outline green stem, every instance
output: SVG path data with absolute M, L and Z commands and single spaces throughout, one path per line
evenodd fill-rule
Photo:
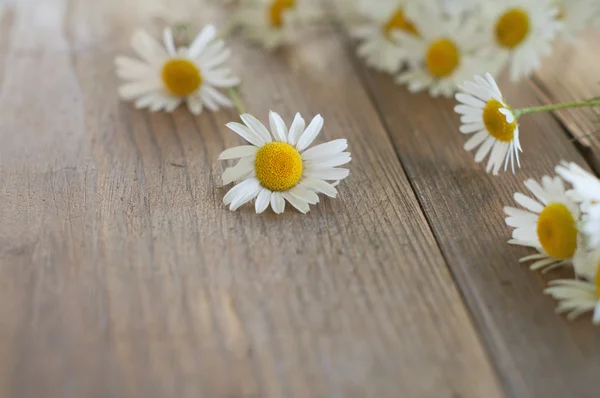
M 514 111 L 515 117 L 518 118 L 524 115 L 532 114 L 542 112 L 548 112 L 561 109 L 588 107 L 600 106 L 600 99 L 594 99 L 578 102 L 565 103 L 555 104 L 546 105 L 542 106 L 519 109 Z
M 238 91 L 236 87 L 232 87 L 228 89 L 228 91 L 229 95 L 236 108 L 240 115 L 246 113 L 246 109 L 242 101 Z

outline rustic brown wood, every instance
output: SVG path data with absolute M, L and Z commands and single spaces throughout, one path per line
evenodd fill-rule
M 427 94 L 413 95 L 393 84 L 392 78 L 365 70 L 360 61 L 355 61 L 392 138 L 398 155 L 428 219 L 444 255 L 465 297 L 509 395 L 516 397 L 597 397 L 600 392 L 598 382 L 600 371 L 600 335 L 587 318 L 571 323 L 554 314 L 555 302 L 542 294 L 545 284 L 544 278 L 518 263 L 518 259 L 532 250 L 506 245 L 512 230 L 504 224 L 502 206 L 513 205 L 512 193 L 525 190 L 522 181 L 530 177 L 540 178 L 543 174 L 552 174 L 555 165 L 562 159 L 585 163 L 558 123 L 549 115 L 536 115 L 523 119 L 521 124 L 522 160 L 523 169 L 514 176 L 506 174 L 496 177 L 486 174 L 483 166 L 474 163 L 473 156 L 462 149 L 466 138 L 458 132 L 459 118 L 453 111 L 455 101 L 443 99 L 433 100 Z M 514 86 L 503 80 L 500 84 L 508 100 L 515 106 L 538 105 L 530 82 Z
M 556 61 L 546 63 L 534 76 L 535 86 L 539 97 L 545 103 L 552 103 L 579 101 L 600 97 L 600 70 L 597 66 L 597 50 L 600 45 L 600 35 L 590 32 L 577 42 L 562 42 L 557 44 L 553 57 Z M 598 113 L 600 108 L 581 108 L 554 112 L 556 116 L 578 142 L 591 149 L 590 159 L 596 171 L 600 171 L 600 120 Z
M 255 215 L 249 206 L 232 214 L 221 203 L 225 190 L 219 187 L 223 165 L 216 161 L 222 149 L 242 142 L 223 126 L 237 117 L 233 110 L 193 117 L 183 108 L 171 114 L 142 112 L 117 100 L 113 60 L 116 53 L 128 52 L 128 38 L 137 24 L 148 24 L 152 7 L 162 4 L 208 21 L 211 11 L 197 2 L 46 0 L 15 1 L 3 21 L 0 49 L 0 198 L 0 397 L 114 397 L 500 397 L 493 369 L 391 144 L 340 43 L 334 35 L 271 55 L 236 42 L 235 65 L 245 80 L 241 93 L 249 110 L 264 121 L 270 108 L 281 112 L 288 121 L 297 110 L 309 117 L 320 111 L 327 120 L 323 140 L 347 136 L 354 159 L 351 178 L 340 186 L 339 200 L 324 200 L 306 216 L 295 213 Z M 478 170 L 470 183 L 488 181 Z M 404 120 L 398 120 L 398 130 L 410 135 Z M 560 325 L 560 318 L 544 319 L 551 326 Z

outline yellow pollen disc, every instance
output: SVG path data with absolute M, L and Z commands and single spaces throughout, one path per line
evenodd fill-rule
M 429 47 L 426 54 L 426 65 L 428 70 L 431 75 L 437 78 L 442 78 L 451 75 L 458 66 L 460 62 L 460 54 L 458 49 L 452 41 L 444 38 L 433 42 Z
M 272 27 L 279 28 L 283 26 L 283 16 L 285 11 L 294 7 L 295 7 L 295 0 L 274 0 L 269 9 L 269 20 Z
M 498 20 L 495 27 L 495 33 L 497 42 L 503 47 L 511 49 L 516 47 L 525 39 L 529 32 L 530 28 L 530 22 L 528 14 L 523 10 L 519 8 L 514 8 L 504 13 Z
M 255 171 L 258 179 L 262 186 L 272 191 L 286 191 L 296 186 L 302 177 L 303 167 L 302 159 L 298 151 L 289 144 L 280 142 L 272 142 L 263 146 L 257 153 L 255 163 Z
M 165 86 L 171 94 L 182 97 L 187 96 L 195 92 L 201 85 L 203 80 L 202 76 L 197 66 L 193 63 L 184 59 L 171 59 L 164 64 L 162 71 L 162 79 Z
M 483 121 L 487 131 L 492 136 L 497 140 L 502 142 L 509 143 L 513 140 L 515 130 L 517 126 L 516 120 L 509 124 L 506 120 L 506 116 L 499 111 L 502 108 L 508 108 L 497 100 L 492 99 L 487 102 L 483 112 Z
M 392 30 L 401 30 L 412 34 L 418 36 L 419 34 L 415 26 L 410 20 L 406 19 L 403 11 L 400 7 L 389 19 L 386 23 L 383 28 L 384 34 L 389 37 Z
M 555 258 L 560 259 L 568 259 L 572 257 L 577 247 L 577 232 L 576 223 L 571 213 L 564 204 L 556 203 L 552 203 L 545 207 L 539 216 L 537 224 L 537 233 L 539 241 L 546 253 Z

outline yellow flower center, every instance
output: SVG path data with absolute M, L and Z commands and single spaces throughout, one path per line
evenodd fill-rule
M 401 30 L 412 34 L 418 36 L 419 34 L 416 28 L 412 22 L 406 18 L 402 8 L 398 8 L 392 16 L 388 20 L 384 26 L 383 29 L 384 34 L 389 38 L 392 31 L 395 30 Z
M 443 38 L 432 43 L 426 53 L 426 67 L 431 75 L 437 78 L 442 78 L 451 75 L 459 65 L 460 61 L 460 54 L 458 49 L 454 43 L 451 40 Z
M 182 97 L 187 96 L 195 92 L 202 83 L 203 79 L 198 67 L 193 63 L 184 59 L 171 59 L 164 64 L 162 71 L 162 79 L 165 86 L 171 94 Z
M 577 247 L 577 232 L 576 223 L 570 211 L 564 204 L 558 203 L 552 203 L 545 207 L 539 216 L 537 224 L 537 233 L 540 243 L 547 254 L 558 259 L 568 259 L 572 257 Z
M 257 153 L 255 163 L 255 171 L 258 179 L 263 186 L 272 191 L 286 191 L 296 186 L 302 177 L 303 167 L 302 159 L 298 151 L 292 146 L 286 143 L 278 142 L 272 142 L 263 146 Z
M 286 10 L 290 9 L 295 7 L 295 0 L 274 0 L 269 9 L 269 20 L 272 27 L 278 28 L 282 27 L 284 22 L 283 17 Z
M 530 28 L 530 22 L 529 17 L 523 9 L 517 8 L 507 10 L 498 20 L 495 27 L 495 33 L 497 42 L 503 47 L 511 49 L 517 47 L 525 39 L 529 32 Z
M 500 112 L 500 108 L 508 108 L 497 100 L 492 99 L 487 102 L 483 112 L 483 121 L 487 131 L 492 136 L 497 140 L 503 142 L 508 143 L 512 141 L 514 137 L 514 133 L 517 126 L 516 120 L 511 123 L 508 123 L 505 115 Z

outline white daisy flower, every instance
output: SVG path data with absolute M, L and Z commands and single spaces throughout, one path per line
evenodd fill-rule
M 567 193 L 574 201 L 581 204 L 581 211 L 584 213 L 582 231 L 587 236 L 590 246 L 595 247 L 600 245 L 600 180 L 593 175 L 574 163 L 562 162 L 556 169 L 557 174 L 573 185 L 573 189 Z
M 559 266 L 570 264 L 577 248 L 578 233 L 577 224 L 580 214 L 576 204 L 567 196 L 562 180 L 558 177 L 543 176 L 541 185 L 536 181 L 532 179 L 525 181 L 526 186 L 536 199 L 532 198 L 521 193 L 515 193 L 514 200 L 526 210 L 505 206 L 504 211 L 508 216 L 505 220 L 507 225 L 515 228 L 512 234 L 513 239 L 508 242 L 511 244 L 531 247 L 538 250 L 538 254 L 524 257 L 520 261 L 536 260 L 531 266 L 532 270 L 542 269 L 546 271 Z
M 222 40 L 216 40 L 216 28 L 208 24 L 197 36 L 188 48 L 175 48 L 172 30 L 167 28 L 164 32 L 164 47 L 146 32 L 140 29 L 133 36 L 131 45 L 142 60 L 121 56 L 116 58 L 117 75 L 126 81 L 119 89 L 120 96 L 125 100 L 134 100 L 136 108 L 148 108 L 152 111 L 165 110 L 169 113 L 185 101 L 191 113 L 199 116 L 204 106 L 215 112 L 221 107 L 232 107 L 232 101 L 216 89 L 237 86 L 240 82 L 230 69 L 222 66 L 231 54 Z
M 255 0 L 242 3 L 234 16 L 234 20 L 237 26 L 241 28 L 243 33 L 246 38 L 255 43 L 260 45 L 269 50 L 273 50 L 284 44 L 291 42 L 297 34 L 298 29 L 303 21 L 305 22 L 316 14 L 316 9 L 293 0 Z
M 224 185 L 234 182 L 239 182 L 224 197 L 223 202 L 233 211 L 248 202 L 256 198 L 255 211 L 260 214 L 270 206 L 276 214 L 283 213 L 286 201 L 299 211 L 305 213 L 309 211 L 309 205 L 319 203 L 318 192 L 333 198 L 337 196 L 336 184 L 350 174 L 348 169 L 337 167 L 351 162 L 351 154 L 345 151 L 348 145 L 346 139 L 339 139 L 315 146 L 308 149 L 323 127 L 323 118 L 318 114 L 305 129 L 305 120 L 297 113 L 289 130 L 280 116 L 274 112 L 269 112 L 270 131 L 254 117 L 248 114 L 240 115 L 244 124 L 230 123 L 226 126 L 239 135 L 251 144 L 232 148 L 225 151 L 220 155 L 219 160 L 240 159 L 236 165 L 225 170 L 222 177 Z
M 479 147 L 475 155 L 475 162 L 480 163 L 490 154 L 486 169 L 496 175 L 503 163 L 506 171 L 509 161 L 514 174 L 515 161 L 520 168 L 519 151 L 522 151 L 519 139 L 519 129 L 516 118 L 511 108 L 505 101 L 499 88 L 491 74 L 487 73 L 485 79 L 479 76 L 475 76 L 473 81 L 467 81 L 459 87 L 461 92 L 457 93 L 455 99 L 461 103 L 453 109 L 461 116 L 460 132 L 464 134 L 473 134 L 464 145 L 465 150 L 470 151 Z
M 560 302 L 557 307 L 557 313 L 568 313 L 567 318 L 572 320 L 584 313 L 593 311 L 592 323 L 596 325 L 600 325 L 600 268 L 597 268 L 594 278 L 590 281 L 566 279 L 556 280 L 549 283 L 550 287 L 546 288 L 544 292 Z
M 440 12 L 430 11 L 411 15 L 418 30 L 419 36 L 412 35 L 407 32 L 396 30 L 392 32 L 394 38 L 400 42 L 405 50 L 411 57 L 411 67 L 398 75 L 396 81 L 400 84 L 406 84 L 411 92 L 417 92 L 429 89 L 430 94 L 435 97 L 441 95 L 449 97 L 455 92 L 457 83 L 461 82 L 472 76 L 479 70 L 489 70 L 487 62 L 478 57 L 481 41 L 477 32 L 479 28 L 477 18 L 470 18 L 465 21 L 459 18 L 447 18 Z
M 360 40 L 361 44 L 357 47 L 357 55 L 365 60 L 367 65 L 379 71 L 392 74 L 397 73 L 408 59 L 408 54 L 394 37 L 394 31 L 404 31 L 409 35 L 418 36 L 418 30 L 407 15 L 411 12 L 407 10 L 410 5 L 416 3 L 412 0 L 379 0 L 376 7 L 371 0 L 363 0 L 360 4 L 359 10 L 369 21 L 351 31 L 352 36 Z M 413 6 L 411 11 L 417 12 Z
M 552 0 L 552 6 L 558 10 L 558 11 L 555 17 L 558 21 L 562 22 L 563 26 L 561 33 L 567 40 L 574 41 L 581 32 L 592 23 L 596 14 L 600 10 L 599 3 L 595 0 Z
M 489 52 L 495 54 L 501 54 L 506 61 L 510 63 L 510 76 L 513 81 L 529 75 L 540 66 L 542 57 L 551 54 L 553 40 L 561 29 L 562 23 L 556 19 L 558 10 L 552 6 L 549 0 L 501 0 L 485 3 L 487 35 L 491 46 Z

